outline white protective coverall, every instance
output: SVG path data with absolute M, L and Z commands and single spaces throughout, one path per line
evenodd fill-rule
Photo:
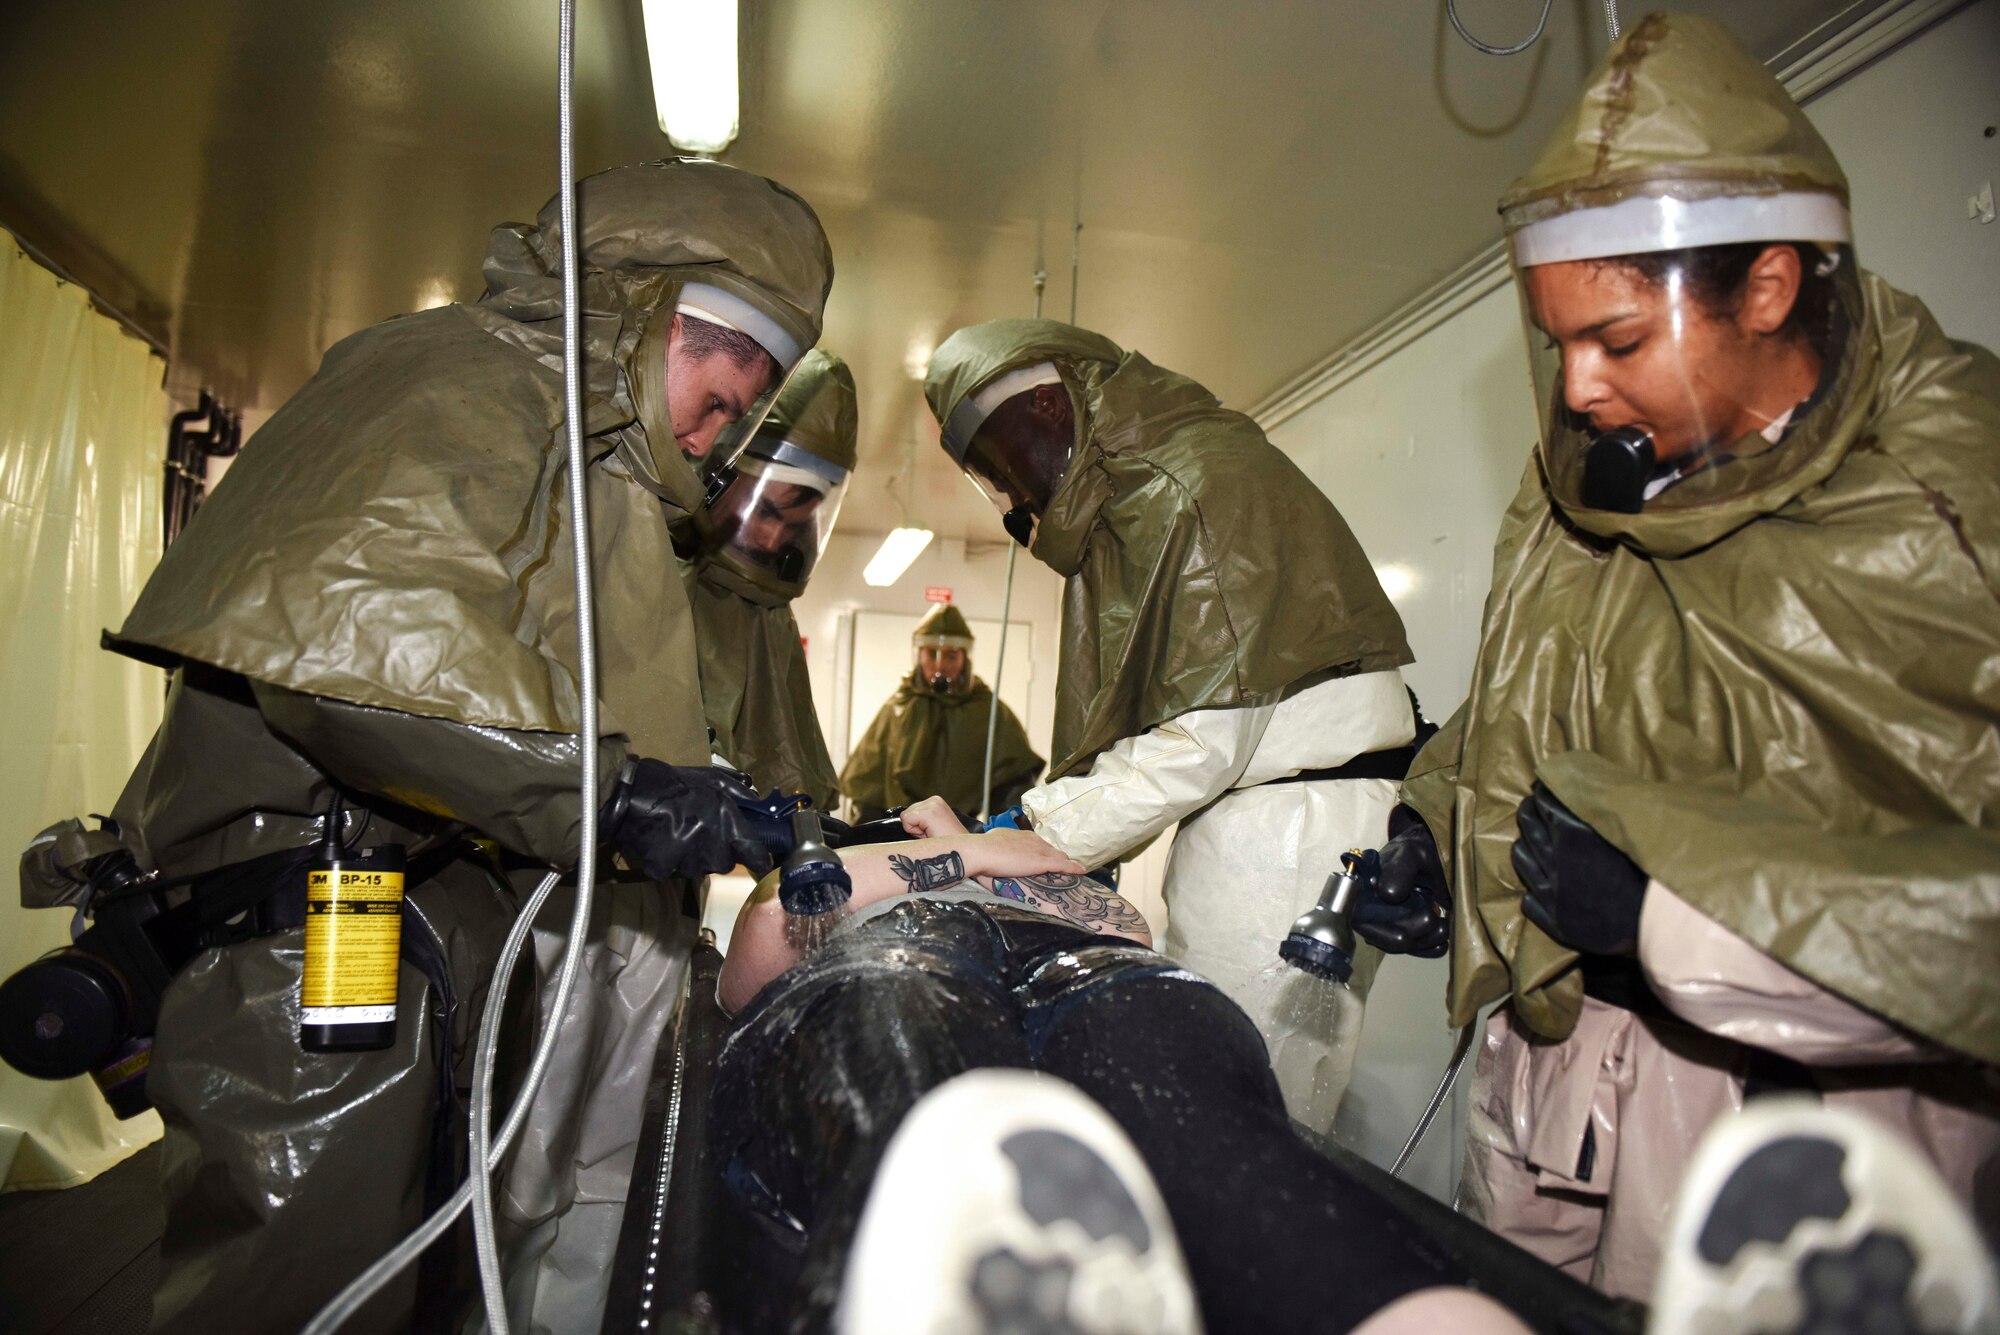
M 1657 997 L 1686 1025 L 1651 1019 L 1588 997 L 1574 1032 L 1560 1043 L 1530 1037 L 1500 1007 L 1486 1024 L 1457 1207 L 1535 1255 L 1617 1297 L 1649 1297 L 1683 1171 L 1710 1123 L 1743 1105 L 1747 1044 L 1803 1064 L 1826 1103 L 1862 1111 L 1922 1153 L 1975 1216 L 1990 1245 L 2000 1234 L 1994 1187 L 2000 1176 L 2000 1083 L 1992 1070 L 1964 1062 L 1815 984 L 1701 914 L 1660 882 L 1650 882 L 1641 919 L 1639 962 Z M 1593 1143 L 1589 1179 L 1577 1177 L 1587 1130 Z
M 1409 745 L 1415 720 L 1400 672 L 1394 669 L 1306 682 L 1257 705 L 1192 711 L 1105 749 L 1086 771 L 1033 788 L 1021 800 L 1036 833 L 1085 866 L 1106 866 L 1180 821 L 1167 868 L 1165 953 L 1216 983 L 1259 1024 L 1292 1117 L 1319 1133 L 1329 1132 L 1350 1077 L 1366 991 L 1381 957 L 1373 947 L 1361 946 L 1347 988 L 1320 980 L 1282 962 L 1277 951 L 1294 920 L 1313 905 L 1344 851 L 1381 846 L 1398 785 L 1382 778 L 1282 782 L 1299 772 L 1337 767 L 1363 754 Z

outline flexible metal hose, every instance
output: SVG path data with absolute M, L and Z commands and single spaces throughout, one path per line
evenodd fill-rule
M 444 1205 L 331 1299 L 304 1329 L 302 1335 L 332 1335 L 401 1270 L 448 1230 L 471 1201 L 474 1187 L 469 1179 Z M 534 919 L 560 879 L 552 870 L 542 879 L 515 920 L 500 953 L 488 999 L 489 1015 L 500 1014 L 513 968 L 528 937 Z M 517 1099 L 493 1144 L 488 1160 L 488 1168 L 496 1166 L 516 1138 L 531 1105 L 531 1091 L 524 1088 L 523 1097 Z M 543 1033 L 544 1046 L 555 1030 L 551 1027 Z M 482 1041 L 487 1025 L 482 1021 Z
M 544 877 L 516 917 L 496 964 L 478 1037 L 471 1099 L 469 1179 L 450 1201 L 336 1295 L 305 1328 L 304 1335 L 331 1335 L 399 1272 L 450 1228 L 460 1213 L 472 1204 L 477 1255 L 488 1323 L 495 1335 L 505 1335 L 508 1328 L 495 1234 L 491 1174 L 519 1134 L 551 1062 L 579 972 L 590 919 L 600 801 L 597 778 L 598 701 L 593 588 L 581 402 L 577 224 L 575 207 L 572 102 L 574 0 L 560 0 L 559 73 L 559 136 L 565 400 L 566 430 L 578 639 L 580 844 L 575 906 L 550 1008 L 518 1095 L 497 1136 L 490 1134 L 493 1070 L 508 983 L 537 915 L 560 879 L 554 870 Z
M 546 1027 L 516 1106 L 525 1105 L 533 1098 L 546 1071 L 571 1000 L 587 937 L 597 861 L 597 814 L 601 806 L 597 778 L 598 694 L 587 477 L 583 430 L 578 230 L 574 160 L 573 87 L 575 0 L 560 0 L 558 85 L 563 355 L 566 436 L 578 655 L 579 848 L 574 910 Z M 506 1335 L 509 1330 L 493 1214 L 492 1181 L 488 1167 L 493 1063 L 498 1044 L 499 1008 L 489 1002 L 476 1061 L 470 1132 L 475 1245 L 489 1329 L 493 1335 Z
M 982 794 L 979 815 L 982 821 L 992 819 L 992 767 L 997 731 L 997 720 L 1001 705 L 1000 691 L 1008 636 L 1011 607 L 1011 595 L 1019 544 L 1010 540 L 1009 545 L 1000 638 L 993 679 L 982 778 Z
M 1464 25 L 1456 11 L 1456 0 L 1446 0 L 1447 15 L 1451 24 L 1461 38 L 1476 49 L 1489 55 L 1506 56 L 1521 53 L 1533 45 L 1543 34 L 1552 8 L 1553 0 L 1545 0 L 1540 17 L 1534 29 L 1526 39 L 1512 46 L 1501 47 L 1488 44 L 1473 36 Z M 1607 0 L 1608 8 L 1614 0 Z
M 1459 1031 L 1452 1054 L 1438 1086 L 1390 1170 L 1392 1175 L 1399 1176 L 1427 1133 L 1450 1091 L 1471 1043 L 1475 1025 L 1470 1023 Z
M 1011 612 L 1011 593 L 1020 543 L 1010 541 L 999 645 L 991 691 L 980 808 L 978 814 L 981 820 L 990 820 L 992 815 L 991 772 L 997 732 L 997 720 L 1001 705 L 1000 691 Z M 1041 319 L 1047 272 L 1038 264 L 1033 279 L 1035 297 L 1034 318 Z M 1075 273 L 1073 264 L 1072 287 L 1074 292 Z

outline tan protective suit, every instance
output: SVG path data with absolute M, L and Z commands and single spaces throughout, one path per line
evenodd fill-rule
M 806 578 L 788 582 L 764 566 L 747 561 L 731 548 L 710 543 L 683 569 L 694 614 L 704 708 L 720 755 L 751 776 L 760 793 L 774 788 L 810 794 L 817 808 L 830 812 L 840 793 L 813 703 L 803 643 L 791 603 L 804 590 Z M 856 462 L 857 398 L 851 372 L 843 361 L 822 349 L 813 349 L 790 376 L 757 432 L 757 440 L 783 441 L 851 474 Z
M 406 964 L 397 1047 L 355 1055 L 301 1054 L 296 1043 L 299 931 L 207 952 L 175 979 L 164 1001 L 149 1089 L 165 1120 L 166 1226 L 156 1330 L 292 1330 L 417 1221 L 426 1193 L 449 1192 L 459 1166 L 427 1153 L 438 1118 L 445 1148 L 462 1156 L 462 1097 L 491 963 L 523 885 L 576 853 L 577 698 L 562 408 L 557 210 L 551 202 L 537 224 L 494 230 L 483 300 L 390 321 L 337 344 L 315 378 L 268 421 L 160 567 L 113 644 L 178 669 L 165 721 L 114 812 L 142 865 L 176 876 L 308 841 L 333 780 L 360 810 L 354 840 L 429 845 L 463 829 L 530 865 L 508 882 L 482 856 L 462 856 L 409 896 L 448 958 L 448 1001 Z M 769 181 L 710 162 L 667 162 L 609 172 L 580 183 L 587 421 L 604 735 L 595 742 L 607 785 L 628 752 L 686 765 L 706 762 L 691 624 L 667 524 L 698 488 L 663 415 L 664 330 L 682 285 L 693 280 L 749 304 L 803 347 L 815 340 L 832 269 L 826 239 L 808 205 Z M 691 928 L 680 912 L 681 888 L 600 881 L 585 976 L 541 1098 L 507 1170 L 501 1207 L 516 1328 L 587 1329 L 600 1312 L 655 1043 L 683 988 Z M 410 1273 L 362 1321 L 372 1329 L 396 1327 L 418 1284 Z M 534 943 L 546 975 L 570 909 L 559 892 Z M 440 1085 L 430 1010 L 449 1020 L 456 1076 Z M 447 1311 L 465 1276 L 427 1276 L 423 1296 Z M 445 1314 L 433 1306 L 416 1320 L 437 1329 Z
M 1411 660 L 1400 620 L 1338 510 L 1245 416 L 1226 410 L 1202 387 L 1094 334 L 1048 321 L 997 321 L 955 333 L 933 356 L 925 393 L 941 424 L 984 384 L 1009 371 L 1050 362 L 1063 376 L 1078 427 L 1072 462 L 1038 527 L 1031 552 L 1067 577 L 1051 779 L 1021 800 L 1038 834 L 1088 866 L 1112 863 L 1182 820 L 1166 879 L 1167 952 L 1216 981 L 1261 1024 L 1293 1116 L 1324 1132 L 1344 1091 L 1374 951 L 1363 949 L 1350 991 L 1291 973 L 1276 954 L 1289 923 L 1312 904 L 1343 850 L 1382 843 L 1395 786 L 1381 779 L 1274 782 L 1411 742 L 1415 724 L 1398 668 Z
M 1505 1235 L 1617 1293 L 1645 1294 L 1681 1166 L 1709 1120 L 1740 1101 L 1751 1046 L 1804 1062 L 1828 1097 L 1861 1103 L 1915 1141 L 1968 1199 L 1976 1171 L 1992 1175 L 2000 1031 L 2000 757 L 1993 723 L 2000 712 L 2000 367 L 1986 351 L 1947 340 L 1919 303 L 1868 276 L 1844 315 L 1850 336 L 1818 395 L 1771 449 L 1757 441 L 1628 515 L 1581 505 L 1582 434 L 1554 411 L 1502 528 L 1470 699 L 1414 766 L 1404 797 L 1427 818 L 1451 874 L 1456 909 L 1449 1013 L 1457 1025 L 1502 996 L 1480 1062 L 1463 1204 Z M 1716 24 L 1654 14 L 1614 48 L 1542 161 L 1504 200 L 1510 230 L 1573 210 L 1662 195 L 1695 200 L 1777 189 L 1847 194 L 1837 163 L 1779 85 Z M 1641 923 L 1640 964 L 1675 1021 L 1644 1019 L 1584 997 L 1575 956 L 1524 919 L 1510 855 L 1518 805 L 1537 779 L 1655 879 Z

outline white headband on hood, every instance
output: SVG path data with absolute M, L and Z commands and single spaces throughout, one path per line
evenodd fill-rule
M 1044 361 L 996 376 L 964 399 L 951 415 L 943 433 L 944 444 L 956 462 L 962 464 L 972 439 L 986 419 L 1005 401 L 1042 385 L 1061 383 L 1061 375 L 1052 362 Z

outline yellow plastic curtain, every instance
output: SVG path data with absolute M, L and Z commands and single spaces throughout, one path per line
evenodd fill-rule
M 61 817 L 108 810 L 160 719 L 164 684 L 160 673 L 99 650 L 100 629 L 119 624 L 158 559 L 166 413 L 162 360 L 91 307 L 86 294 L 30 260 L 0 231 L 0 868 L 6 868 L 37 831 Z M 0 1064 L 0 1190 L 68 1186 L 87 1180 L 162 1134 L 156 1113 L 118 1122 L 87 1078 L 55 1083 L 29 1079 Z M 68 940 L 68 912 L 23 910 L 12 878 L 0 870 L 0 977 Z

